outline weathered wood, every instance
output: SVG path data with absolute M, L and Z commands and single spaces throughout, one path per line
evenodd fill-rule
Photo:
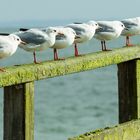
M 139 119 L 140 117 L 140 60 L 132 60 L 134 61 L 130 61 L 118 64 L 118 81 L 119 99 L 119 121 L 120 123 L 132 120 L 133 119 Z
M 94 69 L 101 67 L 106 66 L 113 64 L 116 64 L 130 60 L 132 60 L 136 58 L 140 58 L 140 46 L 135 46 L 133 47 L 126 47 L 118 49 L 112 50 L 114 51 L 102 52 L 97 52 L 84 55 L 80 57 L 71 57 L 61 61 L 49 61 L 43 62 L 39 64 L 29 64 L 18 66 L 7 67 L 6 70 L 6 72 L 1 72 L 0 75 L 0 87 L 7 86 L 15 84 L 23 83 L 42 79 L 49 78 L 62 75 L 70 74 L 72 73 L 84 71 Z
M 5 87 L 4 88 L 4 140 L 33 140 L 34 138 L 34 102 L 34 83 L 32 82 L 28 83 L 24 83 L 22 84 Z
M 111 128 L 108 127 L 108 128 L 98 130 L 91 132 L 86 133 L 82 135 L 72 138 L 67 139 L 70 140 L 139 140 L 140 138 L 140 120 L 136 120 L 138 121 L 132 121 L 122 124 L 119 125 Z

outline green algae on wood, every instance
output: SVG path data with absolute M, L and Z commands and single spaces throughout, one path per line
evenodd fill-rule
M 91 132 L 86 133 L 82 135 L 72 138 L 67 139 L 70 140 L 139 140 L 140 138 L 140 120 L 136 120 L 134 121 L 134 120 L 132 121 L 118 125 L 118 126 L 102 129 Z
M 26 111 L 24 111 L 25 117 L 24 115 L 25 119 L 25 125 L 24 123 L 25 127 L 24 125 L 25 133 L 25 140 L 34 140 L 34 82 L 28 82 L 30 83 L 25 83 L 24 86 L 24 102 L 25 100 L 24 108 L 25 106 L 24 110 Z
M 90 70 L 102 67 L 127 61 L 132 60 L 138 58 L 140 58 L 140 46 L 136 46 L 132 47 L 125 47 L 113 50 L 114 51 L 100 52 L 95 52 L 83 55 L 84 56 L 76 57 L 72 57 L 65 59 L 67 60 L 55 61 L 49 61 L 43 62 L 39 64 L 26 64 L 18 66 L 13 66 L 5 68 L 6 70 L 6 72 L 1 72 L 0 75 L 0 87 L 7 86 L 15 84 L 23 83 L 48 78 L 74 73 L 83 71 Z

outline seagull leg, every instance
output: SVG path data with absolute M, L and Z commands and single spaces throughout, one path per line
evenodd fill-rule
M 104 51 L 104 44 L 102 40 L 101 43 L 102 51 Z
M 104 46 L 104 51 L 111 51 L 111 49 L 107 49 L 106 44 L 105 40 L 104 42 L 103 40 Z
M 132 44 L 130 44 L 130 37 L 128 36 L 126 36 L 126 46 L 130 47 L 134 45 Z
M 36 56 L 36 52 L 34 50 L 33 54 L 34 58 L 34 63 L 37 64 L 40 62 L 37 62 Z
M 65 60 L 65 58 L 58 58 L 58 53 L 56 48 L 54 48 L 54 60 Z
M 77 45 L 76 42 L 74 46 L 75 50 L 75 55 L 76 57 L 79 56 Z
M 57 50 L 58 49 L 54 48 L 54 60 L 58 60 L 58 57 Z
M 106 43 L 107 42 L 103 41 L 104 47 L 104 51 L 107 51 Z

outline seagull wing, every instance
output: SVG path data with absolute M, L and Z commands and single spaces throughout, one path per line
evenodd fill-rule
M 19 32 L 19 34 L 17 34 L 21 39 L 23 41 L 27 43 L 30 43 L 38 45 L 43 43 L 47 40 L 46 39 L 45 37 L 48 35 L 46 33 L 40 30 L 30 30 L 23 32 Z
M 86 29 L 84 27 L 80 26 L 82 24 L 78 25 L 80 24 L 72 24 L 67 26 L 71 28 L 77 33 L 75 34 L 79 36 L 85 33 L 86 31 Z
M 116 30 L 112 27 L 114 26 L 108 25 L 110 24 L 98 23 L 101 28 L 97 29 L 96 28 L 96 33 L 109 32 L 114 32 Z
M 74 22 L 74 24 L 84 24 L 81 22 Z
M 122 20 L 121 22 L 124 24 L 126 28 L 132 28 L 134 26 L 138 26 L 138 25 L 135 21 L 131 20 Z
M 66 38 L 67 37 L 63 34 L 59 34 L 57 35 L 56 36 L 56 40 L 65 40 Z

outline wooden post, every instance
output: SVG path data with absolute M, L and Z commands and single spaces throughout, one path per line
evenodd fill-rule
M 134 60 L 130 61 L 118 64 L 118 81 L 119 99 L 119 123 L 121 123 L 132 120 L 133 119 L 139 119 L 140 117 L 140 60 Z
M 34 138 L 34 83 L 32 82 L 28 82 L 30 83 L 26 83 L 10 86 L 4 87 L 4 140 L 33 140 Z

